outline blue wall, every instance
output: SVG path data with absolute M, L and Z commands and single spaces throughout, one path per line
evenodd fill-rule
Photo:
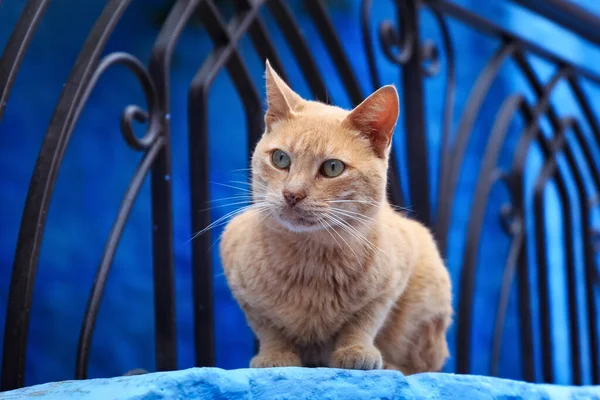
M 120 136 L 117 118 L 127 104 L 145 105 L 140 87 L 125 69 L 114 67 L 103 76 L 78 123 L 61 168 L 47 222 L 34 293 L 27 365 L 26 384 L 66 379 L 73 375 L 79 328 L 100 255 L 124 191 L 141 155 L 128 148 Z M 62 87 L 90 28 L 105 2 L 98 0 L 78 1 L 54 0 L 43 18 L 19 73 L 0 128 L 0 339 L 3 334 L 6 298 L 22 208 L 36 157 Z M 90 377 L 119 375 L 132 368 L 154 369 L 149 187 L 146 183 L 135 205 L 110 274 L 95 331 L 90 363 Z M 179 368 L 193 366 L 193 337 L 190 252 L 190 219 L 187 138 L 187 92 L 188 84 L 212 47 L 204 29 L 193 24 L 186 29 L 175 51 L 172 78 L 173 193 L 174 201 Z M 499 206 L 509 199 L 505 190 L 499 186 L 492 191 L 479 258 L 472 361 L 474 373 L 487 374 L 494 315 L 504 261 L 510 241 L 497 224 Z M 245 178 L 247 148 L 243 107 L 227 74 L 221 71 L 211 90 L 209 108 L 211 181 L 225 183 Z M 452 226 L 448 264 L 457 288 L 464 243 L 464 232 L 481 154 L 496 112 L 506 95 L 524 90 L 531 101 L 534 97 L 510 62 L 494 84 L 476 124 L 460 181 Z M 523 11 L 494 2 L 460 0 L 462 4 L 543 45 L 551 44 L 559 53 L 572 60 L 595 67 L 600 59 L 600 53 L 585 42 Z M 226 368 L 245 367 L 252 353 L 252 337 L 226 285 L 214 246 L 214 268 L 217 365 Z M 147 62 L 167 1 L 137 0 L 130 6 L 104 52 L 127 51 Z M 457 86 L 454 128 L 475 77 L 500 43 L 450 20 L 457 59 Z M 569 384 L 568 324 L 559 233 L 550 234 L 554 348 L 560 382 Z M 371 91 L 359 28 L 358 0 L 334 0 L 329 11 L 365 93 Z M 290 2 L 327 83 L 330 98 L 342 107 L 350 104 L 312 22 L 297 1 Z M 437 171 L 445 64 L 440 75 L 426 82 L 427 115 L 432 170 Z M 511 297 L 500 370 L 502 377 L 521 378 L 515 295 Z M 295 90 L 309 98 L 308 87 L 272 17 L 267 13 L 262 13 Z M 9 0 L 0 5 L 0 49 L 4 45 L 26 1 Z M 263 66 L 246 37 L 239 48 L 262 95 Z M 397 68 L 384 59 L 379 48 L 377 62 L 383 83 L 401 84 Z M 549 184 L 547 196 L 550 206 L 547 217 L 553 232 L 561 232 L 562 219 L 557 211 L 555 188 Z M 372 13 L 373 25 L 395 14 L 393 2 L 378 1 Z M 562 86 L 553 101 L 567 112 L 579 113 L 569 92 Z M 522 122 L 516 121 L 500 161 L 506 166 Z M 529 189 L 538 172 L 541 157 L 535 149 L 528 160 Z M 430 14 L 423 14 L 424 37 L 439 38 L 439 32 Z M 213 183 L 210 193 L 215 200 L 240 193 Z M 554 69 L 540 60 L 532 59 L 537 71 L 546 79 Z M 401 159 L 404 153 L 403 138 L 405 134 L 400 128 L 393 144 Z M 235 209 L 238 205 L 213 209 L 213 220 Z M 598 105 L 600 93 L 596 87 L 584 87 Z M 600 5 L 590 0 L 579 2 L 600 13 Z M 215 241 L 222 230 L 216 228 L 212 234 Z M 451 371 L 455 367 L 453 359 L 446 368 Z M 450 332 L 450 341 L 455 342 L 454 330 Z M 431 182 L 438 182 L 432 171 Z

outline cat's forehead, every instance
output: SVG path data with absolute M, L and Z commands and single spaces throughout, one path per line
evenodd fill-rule
M 333 153 L 347 153 L 352 143 L 357 140 L 356 135 L 344 128 L 341 123 L 341 120 L 333 118 L 316 118 L 313 116 L 299 116 L 293 120 L 284 122 L 274 129 L 275 133 L 273 140 L 275 145 L 280 145 L 288 151 L 295 153 L 307 153 L 327 155 Z

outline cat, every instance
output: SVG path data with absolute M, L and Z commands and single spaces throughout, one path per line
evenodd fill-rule
M 449 356 L 446 333 L 453 316 L 450 278 L 433 238 L 427 227 L 396 212 L 386 200 L 387 171 L 392 137 L 400 113 L 397 90 L 391 85 L 378 89 L 352 111 L 301 98 L 280 78 L 267 61 L 266 72 L 267 111 L 265 115 L 265 132 L 255 148 L 251 163 L 253 204 L 227 224 L 220 243 L 220 253 L 227 282 L 259 341 L 259 352 L 250 362 L 250 367 L 315 366 L 365 370 L 386 368 L 399 370 L 405 374 L 440 370 Z

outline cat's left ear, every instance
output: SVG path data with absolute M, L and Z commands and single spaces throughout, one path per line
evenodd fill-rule
M 399 100 L 397 91 L 393 85 L 387 85 L 377 90 L 350 112 L 343 122 L 352 129 L 356 129 L 370 140 L 375 151 L 379 158 L 384 158 L 387 154 L 387 149 L 390 145 L 392 136 L 399 116 Z
M 267 59 L 265 73 L 267 101 L 267 109 L 265 117 L 265 122 L 268 129 L 273 123 L 292 117 L 294 113 L 305 101 L 287 85 L 271 66 Z

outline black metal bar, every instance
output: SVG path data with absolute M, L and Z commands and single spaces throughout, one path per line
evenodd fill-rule
M 513 159 L 511 176 L 514 176 L 515 198 L 519 200 L 517 209 L 524 210 L 524 204 L 523 175 L 525 159 L 531 144 L 534 140 L 539 140 L 546 159 L 550 158 L 549 152 L 539 128 L 539 118 L 551 109 L 550 97 L 557 84 L 570 73 L 569 69 L 561 68 L 540 91 L 538 100 L 532 111 L 524 115 L 528 122 L 517 144 Z M 534 381 L 535 373 L 533 350 L 533 338 L 532 323 L 529 309 L 531 308 L 529 282 L 529 271 L 520 271 L 519 278 L 519 286 L 521 330 L 521 343 L 523 355 L 523 368 L 526 381 Z M 559 188 L 559 194 L 567 194 L 565 183 L 558 175 L 556 184 Z M 551 340 L 549 331 L 542 331 L 542 342 Z M 527 270 L 528 266 L 527 256 L 523 255 L 522 269 Z M 547 301 L 543 300 L 539 303 L 542 308 L 547 307 Z M 549 315 L 546 310 L 542 310 L 541 315 Z M 545 357 L 551 357 L 551 355 L 546 355 Z
M 197 232 L 209 226 L 211 222 L 209 211 L 200 211 L 206 207 L 199 208 L 199 205 L 206 205 L 210 201 L 209 182 L 209 164 L 208 124 L 207 120 L 208 112 L 208 87 L 204 86 L 207 80 L 203 79 L 203 86 L 190 90 L 188 103 L 189 137 L 191 213 L 192 219 L 191 224 L 192 232 Z M 212 293 L 212 257 L 208 250 L 211 245 L 211 237 L 208 233 L 194 239 L 192 243 L 192 273 L 193 284 L 195 360 L 197 366 L 214 366 L 215 362 L 214 345 L 214 315 Z
M 245 66 L 236 48 L 238 42 L 254 22 L 263 1 L 257 2 L 245 13 L 235 17 L 228 30 L 211 0 L 201 4 L 199 12 L 210 36 L 217 46 L 195 76 L 190 87 L 189 96 L 190 166 L 192 218 L 192 231 L 197 232 L 210 225 L 210 211 L 203 208 L 210 199 L 208 181 L 209 165 L 207 119 L 207 99 L 208 91 L 218 73 L 225 65 L 242 99 L 247 120 L 249 154 L 262 133 L 262 117 L 260 97 L 250 78 Z M 192 243 L 192 257 L 194 277 L 196 364 L 200 366 L 214 366 L 214 336 L 213 327 L 214 321 L 212 303 L 212 271 L 211 256 L 207 251 L 211 246 L 211 236 L 207 233 L 196 238 Z
M 521 346 L 520 350 L 522 359 L 524 380 L 530 382 L 534 382 L 535 378 L 535 374 L 533 354 L 533 330 L 530 312 L 531 302 L 531 296 L 529 288 L 529 263 L 526 251 L 520 251 L 518 260 L 517 277 L 518 299 L 520 326 Z M 528 239 L 526 234 L 523 239 L 523 248 L 528 249 L 527 245 Z M 523 190 L 517 190 L 517 195 L 523 195 Z
M 569 85 L 579 104 L 590 127 L 595 143 L 596 148 L 600 151 L 600 124 L 591 107 L 588 97 L 580 86 L 578 77 L 572 74 L 568 79 Z M 581 147 L 590 166 L 593 177 L 597 185 L 600 184 L 600 161 L 595 163 L 591 155 L 589 147 L 586 145 Z M 581 141 L 582 143 L 587 142 L 582 137 Z
M 362 39 L 366 54 L 366 58 L 369 68 L 369 72 L 372 85 L 372 90 L 376 90 L 381 86 L 377 70 L 374 49 L 374 45 L 371 36 L 370 27 L 369 23 L 370 19 L 371 0 L 362 0 L 361 7 L 361 21 Z M 391 151 L 390 154 L 388 176 L 388 198 L 395 206 L 406 206 L 402 190 L 401 178 L 398 172 L 398 164 L 397 157 L 394 151 Z
M 112 53 L 101 60 L 78 100 L 69 129 L 72 130 L 81 113 L 86 102 L 103 73 L 114 64 L 121 64 L 131 70 L 141 83 L 150 111 L 149 115 L 134 106 L 129 106 L 122 115 L 122 130 L 125 140 L 134 148 L 138 150 L 144 150 L 155 144 L 159 137 L 161 120 L 157 118 L 158 110 L 157 106 L 156 91 L 152 81 L 141 62 L 134 57 L 126 53 Z M 144 176 L 139 176 L 143 172 L 147 172 L 150 167 L 149 161 L 144 161 L 132 181 L 130 189 L 124 199 L 107 242 L 101 263 L 98 268 L 96 281 L 94 284 L 82 326 L 81 333 L 77 355 L 76 378 L 82 379 L 86 377 L 88 357 L 92 333 L 105 282 L 124 226 Z M 150 120 L 147 132 L 142 138 L 136 137 L 131 126 L 132 118 L 136 118 L 142 122 Z M 149 159 L 153 160 L 159 149 L 152 151 L 153 156 Z
M 594 266 L 595 258 L 590 240 L 586 238 L 591 230 L 590 212 L 588 199 L 591 197 L 586 191 L 581 172 L 577 170 L 577 165 L 576 156 L 566 140 L 561 143 L 562 145 L 568 166 L 572 170 L 579 200 L 580 217 L 582 226 L 583 245 L 586 300 L 588 330 L 590 351 L 588 352 L 590 360 L 592 384 L 598 384 L 598 341 L 597 314 L 598 308 L 595 303 L 594 290 L 595 290 L 594 283 Z M 565 123 L 564 135 L 568 129 L 575 133 L 575 138 L 579 142 L 580 148 L 585 146 L 583 140 L 583 133 L 577 121 L 573 119 L 568 119 Z M 583 380 L 582 369 L 581 365 L 575 366 L 574 364 L 573 369 L 574 384 L 582 384 Z M 577 293 L 574 289 L 571 295 L 575 303 L 577 297 Z M 580 363 L 581 355 L 580 347 L 573 350 L 579 352 L 577 359 Z M 571 314 L 570 319 L 577 323 L 578 319 L 575 314 Z M 575 275 L 575 266 L 573 262 L 573 275 Z M 570 280 L 575 280 L 575 276 L 567 278 Z M 596 186 L 596 190 L 600 189 L 600 186 Z M 570 240 L 574 242 L 574 237 Z M 574 247 L 574 243 L 569 244 Z
M 408 45 L 412 48 L 412 56 L 408 60 L 402 70 L 404 114 L 404 120 L 406 136 L 407 158 L 409 169 L 410 207 L 415 212 L 415 217 L 426 225 L 431 227 L 431 215 L 429 181 L 429 171 L 424 108 L 425 103 L 423 85 L 422 55 L 419 43 L 419 14 L 417 4 L 411 0 L 403 3 L 404 7 L 398 8 L 398 22 L 410 20 L 414 31 L 410 34 L 413 42 Z
M 563 121 L 555 139 L 554 145 L 551 150 L 551 163 L 545 165 L 544 171 L 536 184 L 536 203 L 543 200 L 541 193 L 546 181 L 554 174 L 558 174 L 554 155 L 562 150 L 565 154 L 568 166 L 572 169 L 578 195 L 581 218 L 583 226 L 582 232 L 584 236 L 591 230 L 588 201 L 588 197 L 582 177 L 578 170 L 575 155 L 564 137 L 569 129 L 575 132 L 576 139 L 582 147 L 582 132 L 576 120 L 570 118 Z M 575 273 L 575 248 L 572 221 L 570 217 L 571 207 L 566 202 L 561 201 L 563 216 L 567 219 L 564 223 L 565 227 L 567 267 L 567 276 L 569 300 L 569 316 L 571 331 L 572 374 L 574 384 L 580 385 L 583 380 L 581 361 L 581 345 L 579 335 L 578 321 L 577 286 Z M 594 300 L 590 301 L 589 292 L 593 293 L 593 282 L 590 286 L 587 282 L 589 267 L 593 270 L 594 258 L 590 240 L 583 240 L 586 281 L 586 299 L 588 310 L 589 339 L 591 349 L 597 348 L 596 308 Z M 592 380 L 594 380 L 594 364 L 599 356 L 590 350 L 590 361 L 592 368 Z M 537 257 L 545 260 L 545 246 L 542 246 L 544 251 Z M 540 286 L 547 281 L 547 276 L 540 277 Z M 551 347 L 551 343 L 545 343 L 544 348 L 546 353 Z M 543 328 L 550 329 L 550 324 L 548 320 Z M 545 381 L 552 382 L 551 375 Z M 568 196 L 565 192 L 560 198 Z M 551 362 L 550 357 L 546 362 Z M 539 254 L 541 249 L 537 249 Z M 547 292 L 544 297 L 548 296 Z
M 453 18 L 464 22 L 477 30 L 495 37 L 518 42 L 521 50 L 534 54 L 556 65 L 571 65 L 576 75 L 583 77 L 597 84 L 600 84 L 600 75 L 587 68 L 580 66 L 565 59 L 531 42 L 518 37 L 509 31 L 472 12 L 446 0 L 421 0 L 429 6 Z
M 600 138 L 598 123 L 592 111 L 586 96 L 579 86 L 572 69 L 570 73 L 564 75 L 573 91 L 580 105 L 596 139 Z M 579 142 L 586 162 L 590 167 L 592 177 L 596 187 L 600 187 L 600 172 L 595 167 L 594 158 L 589 149 L 586 139 L 579 129 L 574 129 L 575 136 Z M 542 86 L 532 68 L 523 55 L 519 53 L 515 57 L 518 67 L 522 70 L 538 97 L 542 95 L 543 90 Z M 578 343 L 579 339 L 578 327 L 571 324 L 571 355 L 573 363 L 579 365 L 581 356 Z M 548 115 L 552 126 L 555 131 L 559 130 L 561 125 L 556 112 L 551 105 L 548 109 Z M 598 376 L 598 351 L 593 351 L 589 353 L 592 360 L 592 371 L 593 379 L 600 379 Z M 572 294 L 568 301 L 574 302 L 575 290 L 575 277 L 568 275 L 568 291 Z M 590 335 L 590 347 L 598 349 L 598 332 Z M 587 297 L 588 307 L 588 311 L 594 309 L 594 299 Z M 588 268 L 591 268 L 590 276 L 593 276 L 593 263 L 586 262 L 586 275 Z M 557 184 L 564 185 L 562 178 L 559 174 Z M 570 312 L 573 312 L 573 307 L 576 307 L 576 303 L 570 304 Z M 585 250 L 590 245 L 589 241 L 584 241 Z M 586 278 L 586 285 L 593 285 L 593 280 L 588 281 Z M 593 289 L 591 286 L 587 292 L 587 296 L 591 293 Z M 596 325 L 590 325 L 591 329 L 597 330 Z M 570 218 L 570 214 L 566 214 L 566 219 Z M 541 149 L 548 149 L 548 144 Z M 565 223 L 571 224 L 568 219 Z M 596 318 L 594 314 L 591 318 Z M 575 128 L 579 127 L 576 123 Z M 567 189 L 561 189 L 562 192 Z
M 88 302 L 80 334 L 77 353 L 76 370 L 75 375 L 77 379 L 87 379 L 87 369 L 93 331 L 103 292 L 113 259 L 123 231 L 131 210 L 143 183 L 155 160 L 164 146 L 165 142 L 164 137 L 158 137 L 146 154 L 131 179 L 129 187 L 124 197 L 117 216 L 115 220 L 105 247 L 102 259 L 97 270 L 96 275 L 90 296 Z
M 260 58 L 264 61 L 269 60 L 270 63 L 284 81 L 289 82 L 288 78 L 281 61 L 278 55 L 259 14 L 257 14 L 249 27 L 249 33 L 253 44 Z M 239 13 L 248 13 L 254 6 L 253 0 L 241 0 L 235 3 Z
M 177 349 L 175 299 L 172 199 L 170 121 L 170 79 L 172 59 L 175 46 L 182 32 L 197 6 L 198 0 L 178 0 L 169 13 L 154 44 L 151 55 L 148 70 L 156 87 L 162 127 L 161 135 L 165 138 L 165 145 L 158 155 L 151 172 L 152 219 L 153 227 L 153 269 L 156 370 L 161 371 L 177 369 Z
M 595 286 L 596 282 L 595 257 L 591 239 L 586 239 L 592 231 L 590 216 L 590 204 L 589 200 L 600 188 L 600 180 L 597 174 L 592 174 L 595 185 L 595 191 L 588 194 L 581 174 L 578 170 L 576 156 L 568 142 L 563 141 L 557 151 L 563 149 L 569 168 L 577 172 L 573 173 L 579 200 L 580 217 L 582 225 L 584 263 L 586 311 L 590 349 L 589 353 L 591 372 L 592 384 L 598 384 L 599 341 L 597 324 L 598 310 L 595 300 Z M 565 130 L 571 129 L 579 146 L 583 150 L 586 163 L 594 172 L 593 159 L 586 145 L 585 139 L 579 123 L 575 119 L 570 119 L 565 122 Z M 579 377 L 574 373 L 574 384 L 581 384 L 583 379 L 579 365 Z M 571 295 L 576 308 L 576 295 L 575 282 L 573 282 L 573 291 Z M 578 321 L 575 315 L 570 315 L 571 321 Z M 568 281 L 575 280 L 574 274 Z M 573 351 L 581 352 L 576 347 Z M 579 359 L 582 355 L 576 354 Z
M 466 234 L 461 275 L 456 359 L 458 372 L 469 372 L 473 301 L 478 255 L 488 197 L 499 176 L 507 184 L 512 200 L 509 231 L 512 240 L 503 275 L 495 323 L 489 371 L 498 374 L 502 333 L 515 272 L 518 276 L 521 347 L 525 380 L 534 381 L 537 366 L 534 357 L 528 246 L 535 246 L 539 293 L 543 381 L 554 382 L 552 330 L 543 191 L 551 179 L 556 183 L 563 219 L 570 337 L 571 366 L 574 384 L 583 383 L 582 360 L 590 359 L 593 384 L 600 384 L 598 309 L 594 295 L 598 278 L 591 232 L 590 203 L 600 190 L 600 167 L 592 149 L 600 150 L 600 124 L 579 80 L 600 84 L 600 75 L 519 37 L 480 16 L 446 0 L 396 1 L 396 24 L 386 20 L 379 24 L 379 40 L 388 59 L 402 69 L 404 116 L 411 205 L 417 218 L 429 226 L 435 220 L 439 246 L 446 251 L 455 195 L 472 128 L 490 88 L 507 57 L 512 57 L 539 99 L 533 108 L 519 95 L 508 97 L 496 117 L 484 154 Z M 208 93 L 217 74 L 226 68 L 243 103 L 246 118 L 249 156 L 263 131 L 261 100 L 237 47 L 244 34 L 249 34 L 260 59 L 269 60 L 281 76 L 287 79 L 279 56 L 258 13 L 267 4 L 317 100 L 331 101 L 325 82 L 286 0 L 237 0 L 234 18 L 226 25 L 213 0 L 176 0 L 154 45 L 148 70 L 135 58 L 123 53 L 110 54 L 98 62 L 107 41 L 131 0 L 109 0 L 89 35 L 70 74 L 55 111 L 36 164 L 22 218 L 9 292 L 1 382 L 2 391 L 23 386 L 30 306 L 44 227 L 56 176 L 74 127 L 100 75 L 114 63 L 124 64 L 137 76 L 146 95 L 148 113 L 137 106 L 128 106 L 121 115 L 121 130 L 128 145 L 146 154 L 133 177 L 111 230 L 97 273 L 82 326 L 77 358 L 76 377 L 85 378 L 95 320 L 110 266 L 131 207 L 147 172 L 151 169 L 152 197 L 154 294 L 157 370 L 177 368 L 170 146 L 169 79 L 173 51 L 180 35 L 193 13 L 197 12 L 215 47 L 195 76 L 189 90 L 190 167 L 192 228 L 196 232 L 210 224 L 210 213 L 203 208 L 209 199 Z M 437 209 L 431 206 L 423 81 L 439 66 L 437 46 L 420 40 L 420 12 L 430 8 L 439 28 L 448 63 L 444 101 Z M 454 52 L 446 18 L 454 18 L 481 32 L 499 39 L 504 43 L 481 72 L 470 93 L 455 136 L 450 134 L 456 86 Z M 212 292 L 211 236 L 207 234 L 195 239 L 192 245 L 196 363 L 202 366 L 214 365 L 214 316 Z M 50 0 L 29 0 L 0 59 L 0 119 L 27 48 Z M 321 0 L 303 0 L 353 104 L 358 104 L 364 97 L 347 55 Z M 600 18 L 564 1 L 511 0 L 600 46 Z M 524 160 L 535 141 L 539 144 L 545 161 L 534 190 L 535 241 L 525 233 Z M 549 100 L 555 85 L 566 79 L 593 133 L 590 140 L 573 118 L 561 120 Z M 511 122 L 519 111 L 526 123 L 515 149 L 510 173 L 500 176 L 494 172 Z M 582 353 L 575 265 L 578 245 L 584 250 L 585 296 L 590 352 Z M 370 29 L 371 0 L 361 0 L 361 26 L 372 88 L 381 86 Z M 536 55 L 559 67 L 559 71 L 543 86 L 524 54 Z M 405 206 L 395 156 L 392 151 L 389 174 L 390 199 L 396 204 Z M 568 194 L 564 170 L 558 167 L 557 155 L 564 154 L 567 168 L 574 177 L 577 200 Z M 571 204 L 578 200 L 583 243 L 575 242 L 576 229 Z M 555 133 L 553 142 L 541 134 L 538 120 L 546 114 Z M 133 120 L 149 123 L 146 134 L 138 139 L 132 128 Z M 580 159 L 566 138 L 567 131 L 572 134 L 583 155 Z M 585 169 L 589 169 L 594 189 L 589 194 L 583 178 Z
M 438 219 L 436 225 L 436 231 L 441 248 L 445 250 L 447 245 L 447 237 L 450 226 L 455 194 L 458 183 L 460 172 L 475 121 L 493 83 L 496 79 L 505 60 L 518 51 L 518 43 L 509 41 L 499 48 L 491 58 L 481 72 L 471 90 L 459 123 L 454 143 L 450 144 L 448 149 L 450 153 L 446 158 L 445 169 L 440 177 L 439 197 L 441 201 L 438 205 Z
M 456 347 L 457 371 L 461 373 L 468 373 L 470 369 L 472 308 L 475 291 L 475 281 L 478 252 L 488 198 L 494 182 L 492 175 L 496 168 L 497 162 L 510 125 L 515 115 L 526 101 L 523 96 L 515 95 L 506 99 L 497 115 L 482 159 L 483 161 L 479 171 L 473 202 L 469 216 L 466 234 L 466 241 L 463 256 L 463 265 L 461 270 L 459 304 L 459 309 L 457 313 L 457 342 Z
M 248 134 L 248 155 L 250 160 L 254 146 L 262 135 L 264 126 L 260 96 L 248 72 L 244 62 L 236 48 L 240 39 L 250 28 L 256 20 L 261 6 L 267 0 L 259 0 L 255 2 L 253 7 L 243 13 L 236 15 L 232 21 L 226 26 L 212 0 L 206 0 L 199 6 L 199 12 L 210 36 L 217 46 L 223 46 L 224 50 L 216 64 L 224 63 L 234 84 L 240 95 L 244 108 L 246 118 Z M 197 75 L 194 79 L 192 86 L 198 83 L 196 79 Z
M 321 76 L 315 61 L 303 36 L 300 34 L 301 30 L 294 19 L 288 5 L 284 1 L 278 0 L 270 0 L 268 3 L 269 9 L 275 18 L 291 48 L 296 60 L 303 72 L 315 99 L 324 102 L 331 100 L 329 96 L 324 82 Z
M 600 17 L 578 5 L 570 1 L 560 0 L 546 0 L 542 1 L 534 0 L 511 0 L 514 2 L 528 9 L 538 15 L 542 16 L 563 27 L 573 32 L 579 37 L 589 41 L 600 46 L 600 32 L 598 28 L 600 25 Z
M 512 241 L 502 277 L 501 288 L 498 300 L 498 304 L 494 326 L 494 330 L 492 342 L 492 352 L 490 360 L 490 376 L 498 376 L 501 346 L 502 342 L 502 335 L 508 307 L 509 298 L 516 270 L 517 270 L 519 258 L 523 256 L 520 254 L 524 251 L 523 244 L 524 235 L 521 231 Z
M 431 9 L 441 34 L 447 62 L 446 83 L 444 98 L 444 104 L 442 120 L 441 141 L 440 153 L 439 157 L 440 161 L 440 165 L 438 173 L 438 184 L 436 219 L 439 215 L 439 207 L 444 201 L 442 186 L 446 180 L 445 172 L 450 171 L 451 165 L 451 144 L 450 139 L 452 120 L 454 114 L 456 82 L 455 60 L 454 51 L 448 26 L 442 14 L 437 10 Z M 442 243 L 442 249 L 445 249 L 447 243 Z
M 62 159 L 72 131 L 72 118 L 80 96 L 91 76 L 102 50 L 115 26 L 129 4 L 130 0 L 111 0 L 105 7 L 95 24 L 80 53 L 64 88 L 52 118 L 34 169 L 21 222 L 9 291 L 3 350 L 1 390 L 15 389 L 24 386 L 24 377 L 29 319 L 34 283 L 44 227 L 52 193 Z
M 0 121 L 1 121 L 10 93 L 18 72 L 19 67 L 24 57 L 30 42 L 34 35 L 38 25 L 44 14 L 51 0 L 29 0 L 21 14 L 17 23 L 10 36 L 0 59 Z
M 315 24 L 331 56 L 335 66 L 344 84 L 346 90 L 354 106 L 356 106 L 364 100 L 364 96 L 348 59 L 344 51 L 343 46 L 335 32 L 335 28 L 328 17 L 321 0 L 305 0 L 306 6 L 315 22 Z
M 564 179 L 558 173 L 556 169 L 556 153 L 563 140 L 564 132 L 566 127 L 563 123 L 556 134 L 555 143 L 549 144 L 540 134 L 539 141 L 546 160 L 540 174 L 534 185 L 534 218 L 536 241 L 536 249 L 541 331 L 542 359 L 542 378 L 545 383 L 554 383 L 553 359 L 552 355 L 553 351 L 551 336 L 551 316 L 548 265 L 546 238 L 546 221 L 544 213 L 545 206 L 544 202 L 545 197 L 543 192 L 548 181 L 552 178 L 556 179 L 564 221 L 565 251 L 565 257 L 567 273 L 567 290 L 569 298 L 569 318 L 571 322 L 571 344 L 573 376 L 575 384 L 581 384 L 581 373 L 579 331 L 577 326 L 578 314 L 576 299 L 575 258 L 573 227 L 569 197 Z
M 361 0 L 361 28 L 363 43 L 365 50 L 369 71 L 371 81 L 372 89 L 375 90 L 381 86 L 375 58 L 374 47 L 371 37 L 370 24 L 371 19 L 370 16 L 370 12 L 372 4 L 372 0 Z

